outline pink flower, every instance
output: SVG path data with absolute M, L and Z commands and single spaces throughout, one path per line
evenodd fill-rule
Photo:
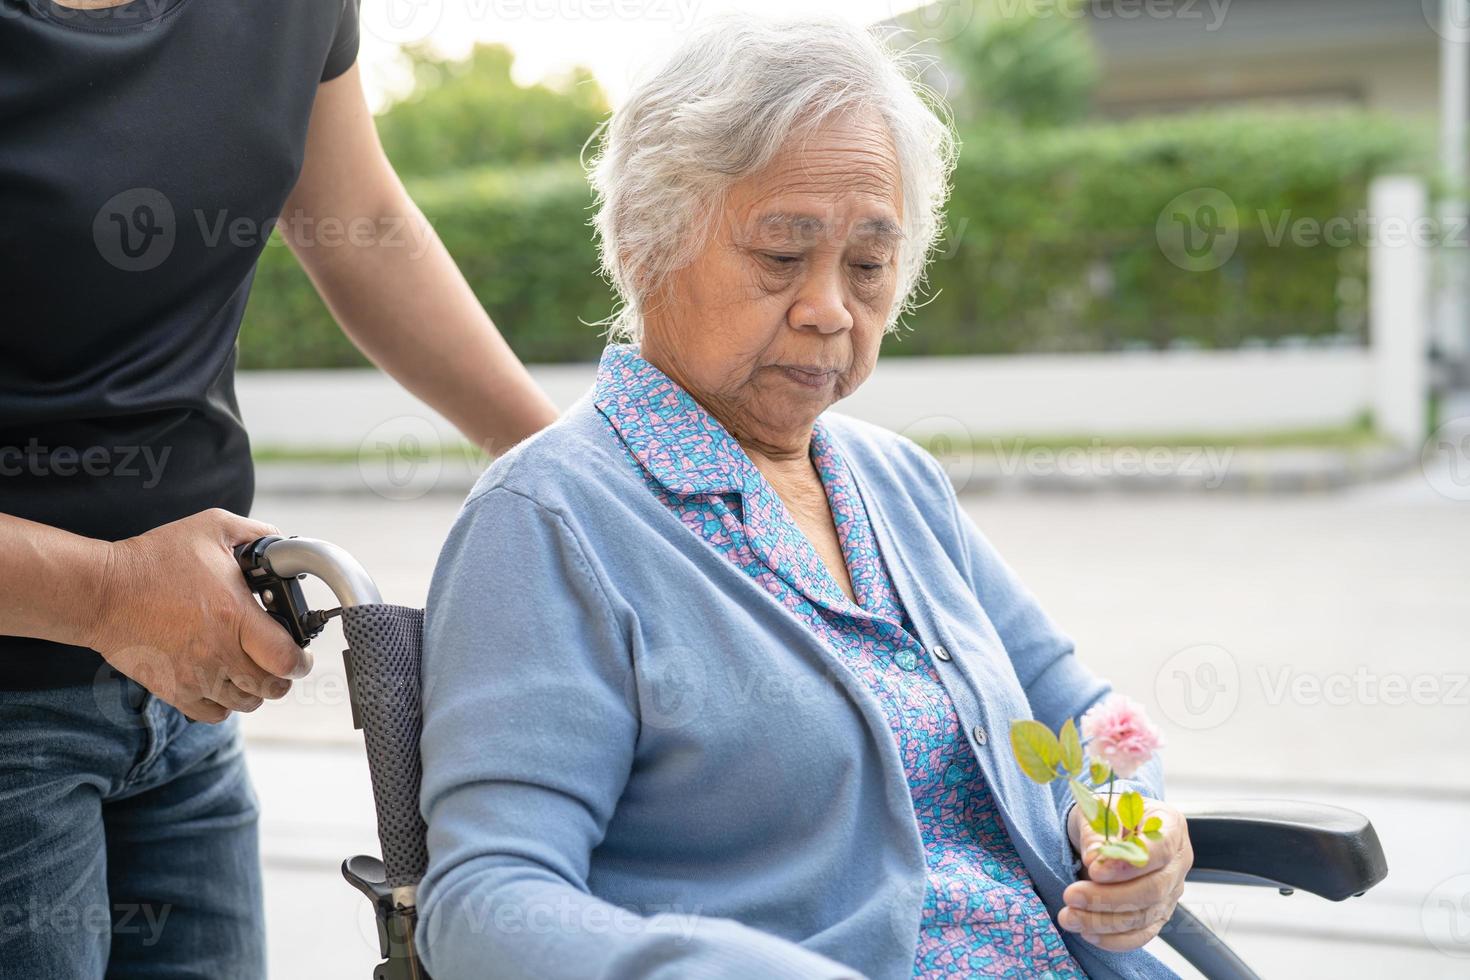
M 1150 723 L 1142 706 L 1120 694 L 1112 694 L 1086 712 L 1081 719 L 1081 734 L 1092 756 L 1106 763 L 1120 779 L 1132 777 L 1163 744 L 1162 736 Z

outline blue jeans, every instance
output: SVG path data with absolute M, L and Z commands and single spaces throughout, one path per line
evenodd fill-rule
M 195 722 L 107 667 L 93 685 L 35 691 L 0 691 L 0 974 L 33 980 L 84 980 L 88 978 L 258 980 L 265 976 L 262 887 L 257 835 L 258 804 L 245 767 L 237 717 L 215 725 Z

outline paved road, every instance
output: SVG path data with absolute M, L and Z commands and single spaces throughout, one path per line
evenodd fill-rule
M 1189 898 L 1266 976 L 1464 976 L 1470 973 L 1470 808 L 1470 504 L 1452 499 L 1416 474 L 1397 481 L 1327 495 L 1156 497 L 1128 495 L 966 497 L 965 506 L 1057 620 L 1072 634 L 1088 664 L 1145 703 L 1166 730 L 1172 791 L 1176 797 L 1276 796 L 1344 802 L 1372 815 L 1390 856 L 1391 877 L 1366 897 L 1340 906 L 1272 891 L 1192 887 Z M 336 876 L 335 863 L 349 851 L 374 849 L 365 767 L 349 724 L 339 660 L 340 634 L 334 628 L 317 642 L 318 668 L 289 699 L 247 719 L 251 759 L 265 808 L 265 844 L 276 978 L 366 977 L 371 954 L 366 906 Z M 263 497 L 255 513 L 293 532 L 332 539 L 365 560 L 390 601 L 422 603 L 435 554 L 459 502 L 443 495 L 398 502 L 362 494 L 340 497 Z

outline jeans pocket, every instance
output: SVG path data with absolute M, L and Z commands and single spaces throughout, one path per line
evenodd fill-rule
M 125 679 L 124 702 L 132 711 L 141 716 L 146 714 L 149 706 L 157 697 L 140 684 L 132 679 Z

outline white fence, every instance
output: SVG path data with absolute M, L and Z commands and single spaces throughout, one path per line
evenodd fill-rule
M 961 429 L 979 436 L 1146 435 L 1236 433 L 1344 425 L 1372 406 L 1373 363 L 1366 349 L 1274 350 L 882 359 L 873 377 L 837 409 L 895 430 L 921 434 Z M 354 449 L 385 424 L 406 418 L 424 418 L 446 440 L 458 439 L 449 423 L 379 372 L 353 371 L 242 372 L 237 385 L 243 413 L 254 440 L 259 446 Z M 532 366 L 534 376 L 563 408 L 592 385 L 595 365 Z

